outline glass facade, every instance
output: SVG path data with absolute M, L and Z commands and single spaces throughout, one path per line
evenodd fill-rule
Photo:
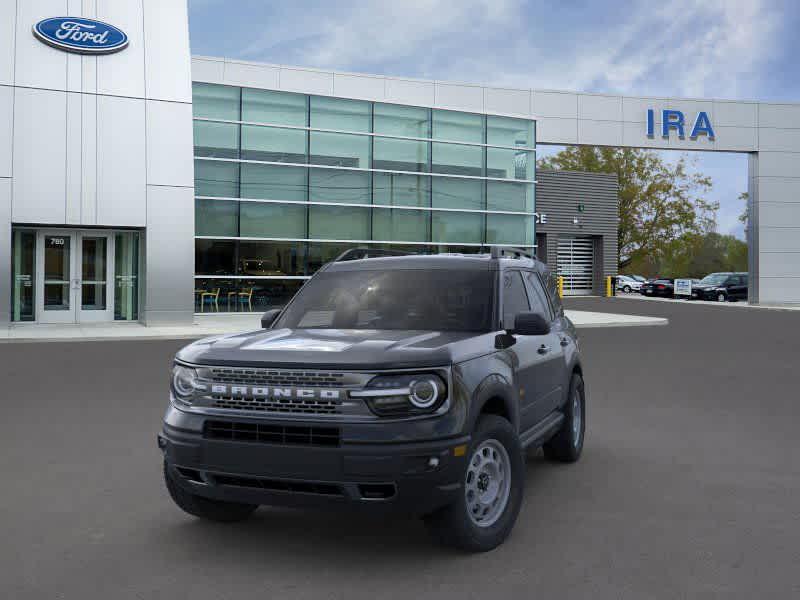
M 198 312 L 260 310 L 278 306 L 323 264 L 355 245 L 400 249 L 416 252 L 478 252 L 487 245 L 534 246 L 535 122 L 530 120 L 464 112 L 199 83 L 193 85 L 195 156 L 196 224 L 195 308 Z

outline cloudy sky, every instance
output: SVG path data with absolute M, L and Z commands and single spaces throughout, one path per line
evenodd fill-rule
M 197 54 L 342 70 L 521 87 L 632 94 L 770 100 L 800 100 L 800 68 L 797 63 L 800 26 L 800 3 L 795 0 L 701 0 L 600 2 L 587 0 L 467 0 L 337 1 L 189 0 L 192 53 Z M 719 232 L 742 234 L 737 218 L 742 207 L 736 196 L 746 189 L 746 156 L 737 154 L 697 153 L 697 168 L 714 179 L 713 199 L 720 201 Z

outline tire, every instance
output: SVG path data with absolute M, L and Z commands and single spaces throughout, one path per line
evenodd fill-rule
M 629 285 L 625 285 L 623 288 L 623 291 L 626 293 L 631 293 L 632 290 L 630 286 Z
M 717 294 L 716 300 L 719 302 L 726 302 L 727 300 L 727 296 L 723 293 L 721 292 Z
M 259 507 L 255 505 L 221 501 L 204 498 L 190 493 L 177 485 L 165 461 L 164 466 L 164 476 L 166 487 L 172 499 L 178 507 L 187 513 L 200 518 L 220 522 L 238 522 L 246 519 Z
M 524 460 L 518 436 L 509 422 L 504 418 L 493 415 L 483 415 L 479 419 L 467 453 L 468 459 L 464 465 L 462 492 L 454 503 L 423 518 L 429 533 L 442 544 L 469 552 L 486 552 L 500 545 L 509 535 L 516 521 L 522 503 L 524 488 Z M 501 479 L 493 465 L 494 458 L 505 464 L 506 476 Z M 497 502 L 491 502 L 493 486 L 497 486 Z M 481 496 L 490 501 L 485 504 L 480 503 Z M 504 492 L 505 483 L 509 484 Z M 478 467 L 475 461 L 482 463 Z
M 585 391 L 582 377 L 575 372 L 571 379 L 568 400 L 564 408 L 565 419 L 560 429 L 543 447 L 545 457 L 549 460 L 566 463 L 576 462 L 580 457 L 584 443 L 585 433 Z

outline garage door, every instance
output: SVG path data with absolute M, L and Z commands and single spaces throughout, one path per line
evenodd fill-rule
M 594 251 L 593 239 L 589 237 L 563 237 L 558 238 L 557 267 L 558 274 L 564 277 L 564 295 L 588 295 L 592 293 L 593 281 Z

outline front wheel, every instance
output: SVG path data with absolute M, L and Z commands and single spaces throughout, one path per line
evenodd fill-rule
M 571 380 L 568 400 L 563 410 L 565 418 L 560 429 L 543 447 L 545 457 L 550 460 L 569 463 L 577 461 L 580 457 L 584 443 L 585 431 L 585 390 L 582 378 L 579 374 L 573 373 Z
M 443 544 L 470 552 L 485 552 L 498 546 L 507 538 L 516 521 L 522 501 L 524 485 L 524 462 L 519 438 L 508 421 L 495 415 L 484 415 L 479 420 L 470 447 L 462 479 L 463 492 L 453 504 L 443 508 L 425 518 L 425 524 L 430 533 Z
M 629 285 L 625 285 L 623 288 L 623 291 L 626 293 L 631 293 L 632 289 Z

